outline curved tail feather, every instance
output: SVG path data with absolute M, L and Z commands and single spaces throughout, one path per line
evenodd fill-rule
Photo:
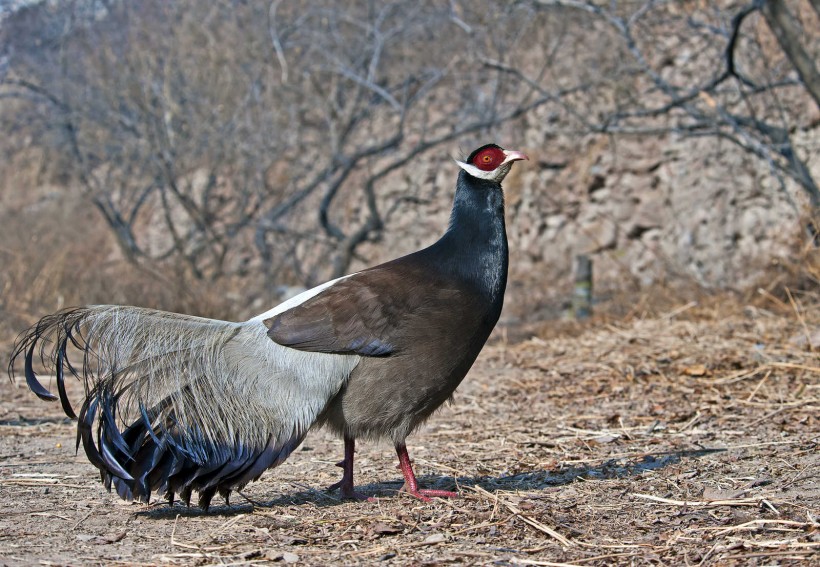
M 44 318 L 18 338 L 8 370 L 13 377 L 17 360 L 23 358 L 26 383 L 39 398 L 50 401 L 59 399 L 65 414 L 77 419 L 77 447 L 82 446 L 90 462 L 100 469 L 103 483 L 123 498 L 148 502 L 152 492 L 162 493 L 172 503 L 176 495 L 188 503 L 193 490 L 199 492 L 199 504 L 207 509 L 217 491 L 225 497 L 283 461 L 301 442 L 311 425 L 357 364 L 359 356 L 300 352 L 272 342 L 262 321 L 233 323 L 133 307 L 94 306 L 67 310 Z M 65 388 L 66 373 L 79 378 L 85 386 L 85 399 L 76 415 Z M 58 395 L 53 395 L 40 381 L 34 369 L 36 359 L 55 372 Z M 81 354 L 82 365 L 70 361 Z

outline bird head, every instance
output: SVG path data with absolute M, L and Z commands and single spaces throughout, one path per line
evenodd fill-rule
M 521 152 L 506 150 L 494 144 L 488 144 L 473 151 L 464 162 L 456 160 L 457 164 L 468 174 L 476 178 L 500 183 L 509 172 L 514 161 L 523 160 L 529 160 L 528 156 Z

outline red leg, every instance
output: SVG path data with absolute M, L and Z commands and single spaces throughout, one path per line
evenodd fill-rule
M 423 501 L 430 501 L 431 497 L 454 498 L 458 497 L 457 493 L 449 491 L 428 489 L 419 489 L 407 449 L 404 443 L 396 445 L 396 449 L 399 459 L 400 465 L 405 481 L 401 491 L 405 492 Z
M 340 481 L 330 486 L 327 490 L 332 490 L 339 489 L 342 498 L 347 499 L 374 501 L 374 499 L 361 494 L 354 490 L 353 473 L 353 466 L 355 447 L 355 440 L 345 437 L 344 441 L 345 445 L 345 453 L 344 460 L 336 464 L 343 469 L 343 476 Z

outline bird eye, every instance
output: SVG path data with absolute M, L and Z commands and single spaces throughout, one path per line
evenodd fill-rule
M 504 160 L 505 156 L 502 150 L 498 148 L 493 147 L 485 149 L 473 157 L 472 164 L 484 171 L 491 171 L 500 165 Z

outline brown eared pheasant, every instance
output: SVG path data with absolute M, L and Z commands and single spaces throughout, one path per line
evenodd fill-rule
M 18 337 L 8 370 L 12 376 L 21 363 L 29 388 L 43 400 L 59 400 L 66 415 L 77 419 L 77 444 L 100 471 L 103 483 L 124 499 L 147 502 L 153 492 L 189 503 L 193 491 L 198 492 L 198 504 L 207 509 L 216 492 L 226 497 L 284 460 L 298 447 L 312 427 L 327 426 L 344 440 L 343 477 L 335 486 L 345 498 L 362 499 L 353 482 L 354 443 L 358 439 L 389 438 L 395 445 L 405 482 L 402 490 L 420 499 L 457 496 L 453 492 L 419 489 L 407 451 L 405 438 L 449 398 L 470 369 L 500 316 L 507 279 L 508 253 L 501 183 L 515 161 L 528 159 L 526 155 L 491 144 L 475 149 L 460 166 L 449 228 L 433 245 L 395 260 L 324 283 L 244 322 L 228 322 L 135 307 L 102 305 L 68 309 L 45 317 Z M 76 412 L 64 387 L 67 374 L 82 380 L 86 396 Z M 42 385 L 33 369 L 38 358 L 56 377 L 57 396 Z

